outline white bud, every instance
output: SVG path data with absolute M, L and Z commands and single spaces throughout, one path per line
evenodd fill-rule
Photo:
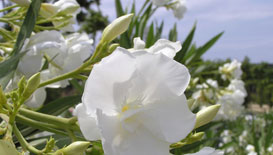
M 127 30 L 133 16 L 133 14 L 127 14 L 129 15 L 125 15 L 120 17 L 115 20 L 109 25 L 107 26 L 103 32 L 102 37 L 102 41 L 109 42 L 110 42 L 116 38 L 118 36 L 123 33 Z

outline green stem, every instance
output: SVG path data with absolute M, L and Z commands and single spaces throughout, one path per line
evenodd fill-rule
M 72 132 L 74 131 L 68 130 L 67 131 L 67 132 L 72 141 L 73 142 L 77 141 L 77 139 L 74 133 Z
M 44 123 L 30 119 L 26 117 L 19 115 L 16 116 L 16 121 L 21 124 L 24 124 L 32 127 L 35 128 L 46 131 L 61 135 L 65 136 L 69 135 L 67 133 L 53 128 L 49 128 L 54 126 L 51 125 L 46 123 Z
M 75 122 L 78 120 L 74 117 L 70 118 L 62 118 L 50 115 L 37 112 L 29 110 L 24 108 L 20 108 L 19 112 L 23 115 L 33 119 L 36 120 L 45 122 L 53 124 L 62 128 L 72 129 L 73 130 L 80 131 L 79 127 L 75 125 Z
M 24 138 L 17 127 L 16 124 L 13 124 L 13 127 L 14 133 L 21 145 L 25 150 L 29 150 L 31 152 L 35 154 L 40 154 L 44 153 L 42 151 L 37 149 L 29 144 Z
M 9 40 L 14 40 L 14 39 L 10 34 L 9 36 L 9 31 L 6 30 L 2 28 L 0 28 L 0 31 L 1 35 Z
M 0 10 L 0 12 L 8 11 L 9 10 L 20 6 L 18 5 L 12 5 L 14 6 L 10 6 Z
M 85 81 L 89 78 L 87 76 L 78 74 L 79 75 L 75 75 L 72 77 Z
M 12 22 L 4 18 L 0 18 L 0 22 L 8 23 L 8 24 L 12 25 Z
M 92 57 L 88 60 L 78 68 L 70 72 L 63 74 L 52 79 L 50 79 L 41 83 L 40 82 L 39 88 L 43 87 L 50 84 L 63 80 L 70 78 L 74 76 L 76 76 L 82 72 L 84 72 L 84 69 L 95 63 L 96 62 L 91 59 L 94 57 Z

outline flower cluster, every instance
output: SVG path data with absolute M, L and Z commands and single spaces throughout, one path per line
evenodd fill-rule
M 24 76 L 28 78 L 38 72 L 41 72 L 41 81 L 45 81 L 73 70 L 79 67 L 91 54 L 93 40 L 89 39 L 89 37 L 84 33 L 80 34 L 76 33 L 71 34 L 64 37 L 59 31 L 44 31 L 33 35 L 26 41 L 23 48 L 20 52 L 28 51 L 20 60 L 16 74 L 16 75 L 10 82 L 7 90 L 13 89 L 17 87 L 16 83 L 19 81 L 20 77 Z M 44 87 L 43 87 L 36 90 L 33 95 L 26 103 L 27 106 L 34 108 L 39 108 L 43 103 L 46 97 L 46 92 Z M 65 87 L 69 84 L 68 80 L 64 80 L 45 86 L 51 88 L 56 88 Z M 43 67 L 46 62 L 48 64 L 48 68 L 44 69 Z
M 221 96 L 220 94 L 217 104 L 221 104 L 222 105 L 216 118 L 218 119 L 235 120 L 242 112 L 244 108 L 242 104 L 244 103 L 244 100 L 247 95 L 247 93 L 244 86 L 244 82 L 240 79 L 242 74 L 241 65 L 237 60 L 235 60 L 230 63 L 225 64 L 219 68 L 220 73 L 222 73 L 222 78 L 225 79 L 229 79 L 229 85 L 224 89 L 220 91 Z
M 226 80 L 229 79 L 240 79 L 242 74 L 241 65 L 241 63 L 236 60 L 233 60 L 232 62 L 224 64 L 223 66 L 219 67 L 219 71 L 222 75 L 222 79 Z
M 196 91 L 193 93 L 192 98 L 196 100 L 196 101 L 195 105 L 191 108 L 193 109 L 197 107 L 201 108 L 201 109 L 209 105 L 214 104 L 218 104 L 222 105 L 215 119 L 218 120 L 222 119 L 227 120 L 235 120 L 242 112 L 244 108 L 242 104 L 244 103 L 244 99 L 247 95 L 247 93 L 244 86 L 244 81 L 240 80 L 242 73 L 240 66 L 235 64 L 241 64 L 237 61 L 235 59 L 232 63 L 228 63 L 223 65 L 224 66 L 219 67 L 219 74 L 220 72 L 222 78 L 224 77 L 228 77 L 230 78 L 225 78 L 223 79 L 228 80 L 229 84 L 226 86 L 221 86 L 221 88 L 216 80 L 208 79 L 203 83 L 199 84 L 195 84 L 200 80 L 197 78 L 192 81 L 192 82 L 195 87 Z M 235 75 L 233 76 L 227 76 L 222 72 L 223 68 L 230 71 L 231 72 L 224 72 L 229 74 L 226 75 Z

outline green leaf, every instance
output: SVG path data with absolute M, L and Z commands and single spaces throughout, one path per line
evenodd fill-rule
M 161 38 L 162 33 L 164 25 L 164 24 L 163 20 L 158 28 L 157 26 L 157 30 L 155 36 L 155 40 L 154 38 L 155 41 Z
M 13 145 L 9 142 L 4 140 L 0 140 L 0 154 L 3 155 L 19 155 L 19 153 Z
M 173 29 L 170 30 L 169 35 L 169 40 L 172 41 L 177 41 L 177 26 L 175 23 Z
M 144 31 L 146 27 L 147 23 L 147 22 L 151 16 L 152 6 L 152 4 L 150 4 L 146 9 L 143 14 L 143 16 L 140 16 L 140 25 L 139 29 L 140 29 L 138 36 L 141 36 L 139 37 L 143 38 Z
M 123 15 L 124 15 L 124 13 L 121 2 L 120 0 L 115 0 L 116 11 L 117 17 L 119 17 Z
M 193 62 L 198 59 L 200 59 L 202 55 L 206 52 L 207 52 L 207 50 L 211 48 L 222 35 L 225 32 L 222 32 L 220 33 L 214 37 L 202 46 L 198 48 L 195 52 L 190 58 L 186 60 L 186 64 L 189 64 Z
M 2 78 L 6 76 L 16 69 L 18 64 L 19 60 L 26 52 L 22 52 L 18 54 L 13 56 L 5 61 L 0 63 L 0 81 L 2 81 Z M 2 86 L 2 83 L 1 84 Z
M 185 64 L 186 60 L 192 56 L 192 54 L 193 56 L 196 51 L 196 44 L 194 44 L 196 43 L 192 44 L 190 49 L 189 50 L 183 58 L 182 61 L 179 61 L 183 64 Z
M 146 41 L 146 48 L 149 48 L 152 44 L 153 46 L 154 40 L 154 25 L 153 22 L 150 26 Z
M 41 0 L 33 0 L 30 5 L 28 9 L 27 13 L 22 25 L 19 33 L 14 47 L 12 53 L 12 55 L 17 55 L 23 46 L 25 39 L 30 37 L 35 25 L 37 17 L 38 17 L 39 12 L 41 4 Z
M 81 96 L 79 95 L 75 96 L 70 96 L 58 99 L 47 104 L 42 107 L 38 112 L 47 113 L 45 114 L 59 115 L 63 112 L 70 108 L 71 107 L 81 102 Z
M 193 39 L 196 28 L 196 24 L 195 23 L 192 29 L 186 38 L 182 45 L 182 49 L 177 53 L 174 59 L 179 62 L 181 62 L 181 61 L 186 54 L 186 53 L 188 50 L 190 46 Z
M 16 69 L 19 62 L 19 60 L 23 55 L 26 52 L 19 53 L 20 49 L 21 50 L 26 39 L 26 38 L 30 37 L 35 25 L 36 19 L 37 19 L 41 3 L 41 0 L 35 0 L 34 2 L 33 0 L 29 7 L 25 18 L 22 25 L 12 52 L 10 58 L 0 64 L 0 77 L 1 85 L 6 85 L 6 82 L 1 82 L 3 81 L 7 81 L 6 79 L 2 79 L 6 76 L 8 76 L 12 75 L 12 72 Z

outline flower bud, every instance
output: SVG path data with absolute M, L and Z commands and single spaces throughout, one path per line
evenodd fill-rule
M 30 0 L 10 0 L 13 2 L 19 5 L 20 6 L 26 7 L 30 5 Z
M 64 148 L 57 151 L 56 154 L 57 155 L 75 155 L 75 154 L 79 155 L 83 155 L 85 150 L 86 150 L 91 143 L 90 142 L 82 141 L 78 141 L 74 142 L 68 146 Z
M 200 132 L 196 133 L 189 137 L 188 141 L 187 139 L 187 144 L 191 144 L 201 140 L 204 135 L 204 132 Z
M 195 99 L 188 99 L 187 102 L 189 109 L 191 109 L 193 105 L 196 101 Z
M 196 121 L 195 128 L 197 128 L 204 125 L 208 123 L 212 120 L 213 120 L 219 110 L 221 106 L 220 104 L 215 104 L 217 105 L 214 105 L 207 107 L 206 108 L 199 111 L 196 115 Z
M 18 83 L 18 92 L 19 96 L 22 94 L 25 88 L 26 84 L 26 80 L 25 76 L 23 76 Z
M 102 37 L 102 42 L 110 42 L 116 38 L 118 36 L 123 33 L 127 30 L 133 16 L 133 14 L 127 14 L 129 15 L 125 15 L 118 18 L 111 23 L 111 24 L 107 26 L 103 32 Z
M 41 6 L 40 11 L 40 15 L 45 18 L 48 18 L 56 14 L 57 14 L 58 10 L 58 8 L 52 4 L 48 3 L 42 3 Z
M 35 74 L 28 80 L 28 81 L 25 88 L 23 93 L 22 96 L 24 100 L 28 99 L 32 94 L 38 87 L 40 83 L 40 74 L 39 72 Z

